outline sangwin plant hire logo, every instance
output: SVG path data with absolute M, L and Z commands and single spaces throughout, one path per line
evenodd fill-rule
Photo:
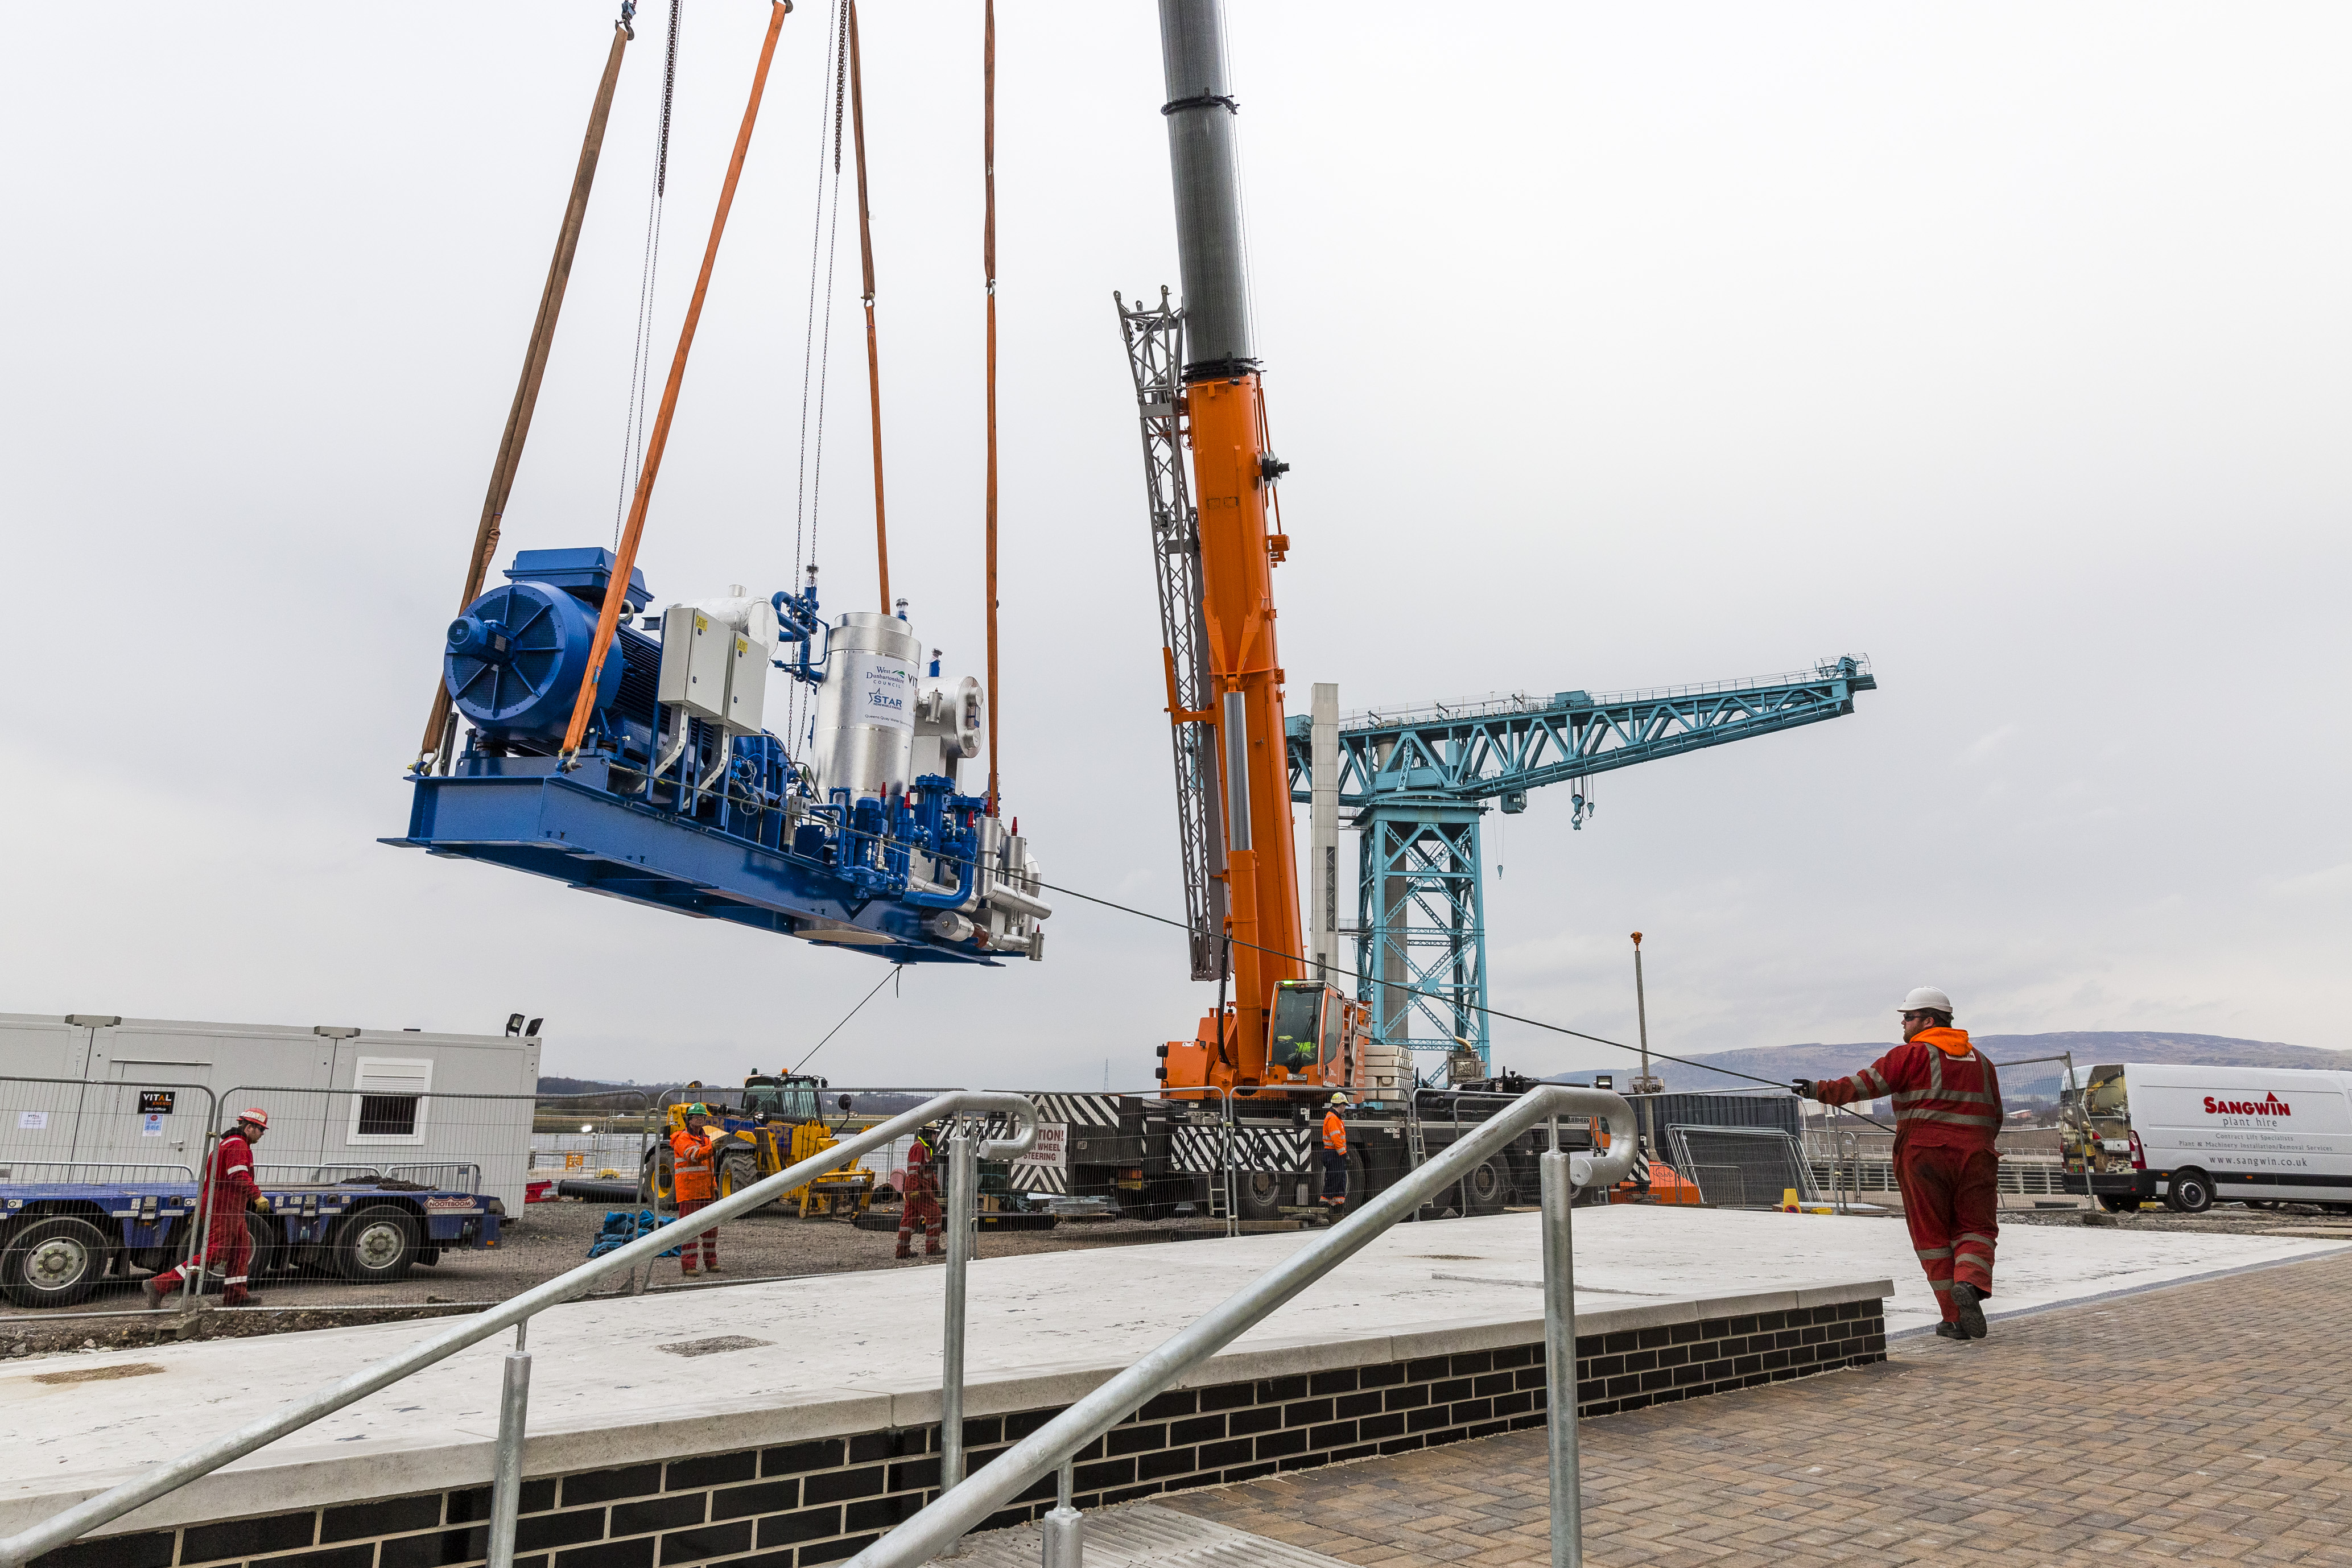
M 2263 1100 L 2222 1100 L 2208 1095 L 2203 1100 L 2204 1110 L 2210 1114 L 2229 1114 L 2285 1117 L 2292 1114 L 2290 1107 L 2273 1093 L 2268 1093 Z

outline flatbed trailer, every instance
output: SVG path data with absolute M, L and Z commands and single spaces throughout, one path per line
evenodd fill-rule
M 199 1223 L 200 1191 L 192 1179 L 103 1178 L 0 1182 L 0 1293 L 20 1308 L 56 1308 L 76 1304 L 110 1279 L 121 1281 L 170 1269 L 187 1257 Z M 247 1211 L 245 1222 L 256 1246 L 247 1274 L 257 1284 L 269 1273 L 320 1267 L 356 1282 L 383 1282 L 403 1279 L 415 1266 L 436 1264 L 446 1249 L 496 1247 L 506 1211 L 500 1199 L 470 1187 L 439 1186 L 378 1176 L 334 1182 L 263 1183 L 270 1212 Z
M 1042 1125 L 1041 1150 L 1060 1149 L 1060 1160 L 1033 1155 L 1011 1165 L 1012 1188 L 1038 1196 L 1109 1196 L 1124 1218 L 1171 1218 L 1185 1205 L 1198 1214 L 1254 1223 L 1321 1215 L 1320 1126 L 1332 1090 L 1317 1087 L 1230 1101 L 1220 1096 L 1050 1092 L 1035 1094 Z M 1525 1089 L 1412 1089 L 1360 1100 L 1347 1108 L 1349 1204 L 1377 1197 L 1418 1165 L 1450 1148 Z M 1539 1130 L 1516 1138 L 1478 1167 L 1445 1198 L 1424 1207 L 1422 1217 L 1486 1215 L 1538 1201 L 1538 1158 L 1549 1145 L 1549 1134 Z M 1560 1127 L 1560 1147 L 1574 1152 L 1592 1147 L 1591 1129 L 1580 1122 Z

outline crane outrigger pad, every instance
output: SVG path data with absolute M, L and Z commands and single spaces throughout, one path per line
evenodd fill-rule
M 936 941 L 922 928 L 926 912 L 887 898 L 873 898 L 823 863 L 682 818 L 615 793 L 609 759 L 590 754 L 567 773 L 550 757 L 471 755 L 461 761 L 471 771 L 445 776 L 416 774 L 408 836 L 379 841 L 550 877 L 575 889 L 698 918 L 717 919 L 818 942 L 845 946 L 901 963 L 944 962 L 995 966 L 996 959 Z

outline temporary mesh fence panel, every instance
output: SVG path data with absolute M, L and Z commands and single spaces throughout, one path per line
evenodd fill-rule
M 1820 1200 L 1811 1165 L 1802 1158 L 1798 1139 L 1792 1131 L 1750 1127 L 1675 1126 L 1670 1134 L 1677 1169 L 1693 1171 L 1704 1198 L 1721 1206 L 1749 1207 L 1778 1205 L 1786 1191 L 1794 1190 L 1808 1203 Z M 1738 1173 L 1737 1197 L 1722 1197 L 1726 1172 Z M 1711 1191 L 1706 1177 L 1715 1174 L 1718 1185 Z
M 16 1308 L 46 1309 L 76 1306 L 98 1293 L 127 1294 L 135 1280 L 171 1268 L 200 1227 L 199 1183 L 215 1100 L 203 1086 L 164 1082 L 0 1078 L 0 1292 Z

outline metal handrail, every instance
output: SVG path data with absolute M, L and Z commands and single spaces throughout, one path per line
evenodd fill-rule
M 491 1520 L 491 1562 L 499 1561 L 501 1543 L 510 1562 L 518 1502 L 523 1408 L 517 1384 L 527 1380 L 529 1358 L 520 1352 L 523 1325 L 539 1311 L 574 1299 L 606 1274 L 642 1264 L 677 1243 L 677 1237 L 656 1230 L 371 1366 L 366 1367 L 0 1542 L 0 1568 L 16 1568 L 206 1474 L 511 1326 L 518 1331 L 517 1351 L 508 1357 Z M 981 1159 L 1015 1159 L 1034 1143 L 1038 1116 L 1027 1097 L 1003 1092 L 960 1091 L 943 1095 L 696 1212 L 696 1226 L 716 1226 L 774 1200 L 849 1159 L 956 1111 L 1007 1113 L 1018 1130 L 1010 1136 L 978 1145 Z
M 1574 1319 L 1570 1223 L 1573 1187 L 1613 1184 L 1628 1174 L 1637 1142 L 1633 1116 L 1626 1100 L 1615 1092 L 1548 1084 L 1529 1091 L 1455 1144 L 1129 1366 L 960 1484 L 948 1480 L 941 1497 L 852 1558 L 849 1568 L 913 1568 L 946 1553 L 957 1541 L 1046 1473 L 1236 1339 L 1520 1134 L 1549 1120 L 1553 1125 L 1552 1149 L 1541 1157 L 1553 1554 L 1556 1568 L 1577 1568 L 1581 1562 L 1575 1417 Z M 1569 1156 L 1557 1148 L 1558 1120 L 1598 1116 L 1610 1124 L 1612 1154 Z

